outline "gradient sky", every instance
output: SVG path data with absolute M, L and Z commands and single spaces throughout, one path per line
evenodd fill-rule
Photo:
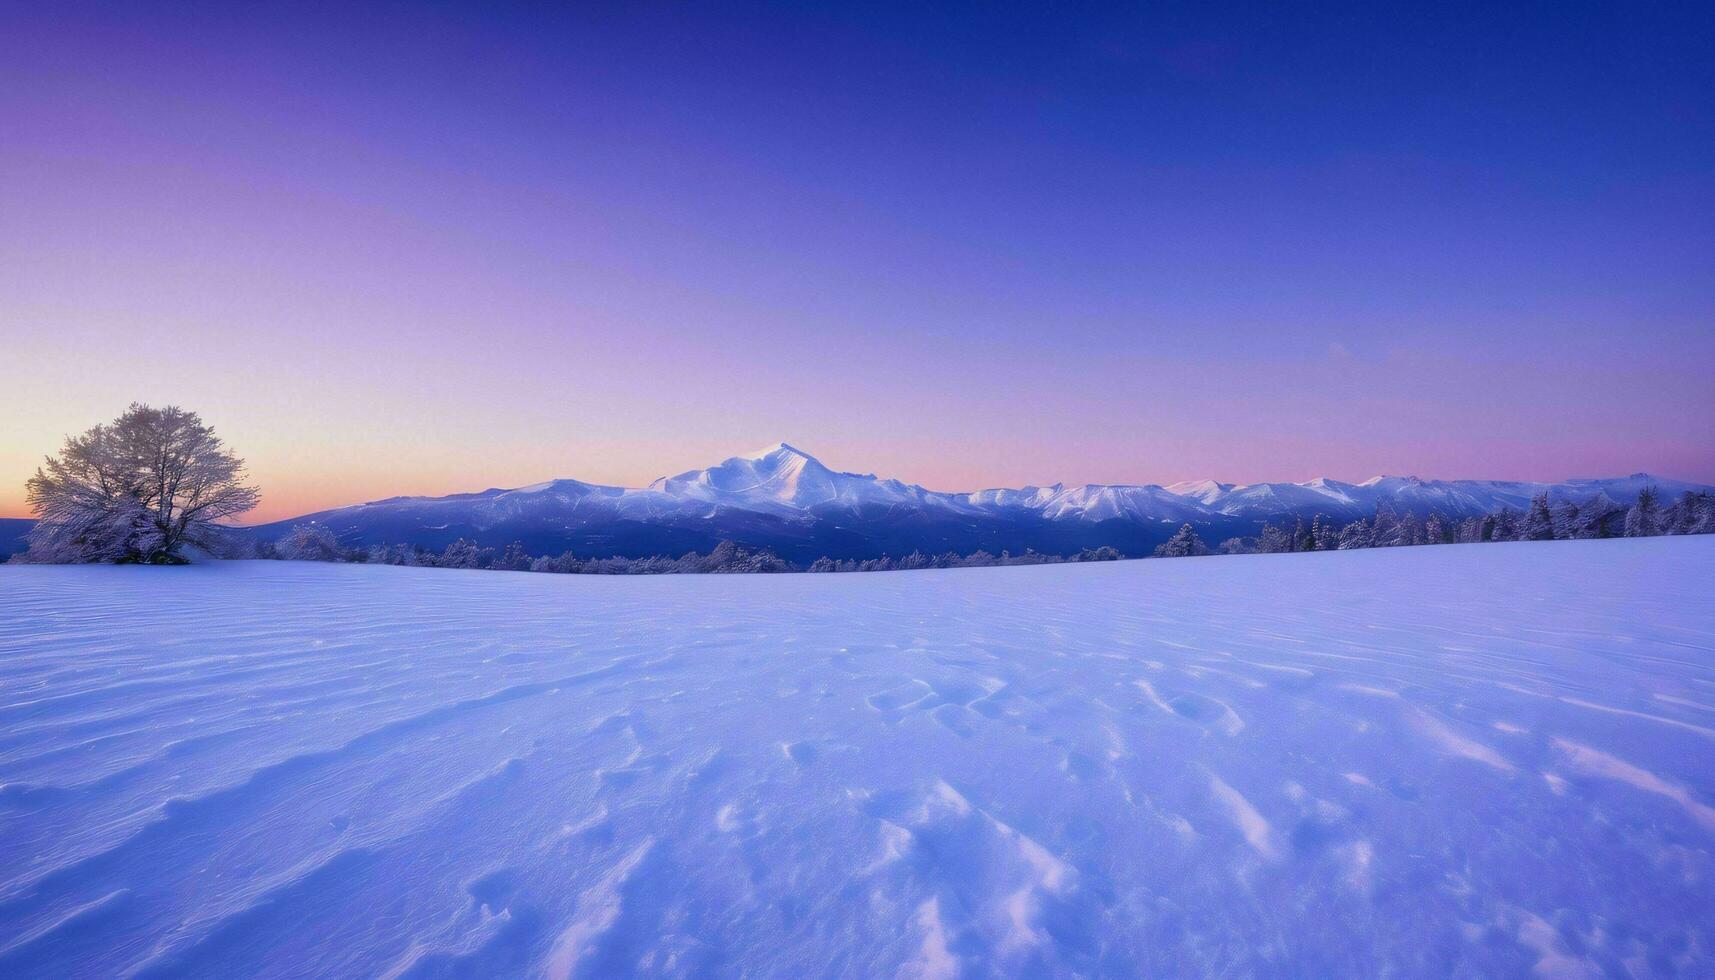
M 788 5 L 214 4 L 0 4 L 0 487 L 0 515 L 24 515 L 22 483 L 58 441 L 141 400 L 198 409 L 252 463 L 267 520 L 379 496 L 513 486 L 559 476 L 634 485 L 782 438 L 836 465 L 949 489 L 1045 482 L 1360 479 L 1379 473 L 1539 479 L 1648 472 L 1715 483 L 1715 3 L 1674 4 L 1269 4 L 1214 13 L 1198 3 L 1119 13 L 1070 4 L 857 5 L 840 14 Z

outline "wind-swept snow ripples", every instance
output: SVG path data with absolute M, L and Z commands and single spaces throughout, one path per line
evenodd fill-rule
M 1715 607 L 1715 539 L 1648 539 L 860 575 L 607 578 L 256 562 L 159 569 L 0 566 L 0 976 L 890 975 L 1685 975 L 1715 972 Z

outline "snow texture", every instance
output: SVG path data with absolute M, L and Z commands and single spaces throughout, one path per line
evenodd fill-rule
M 0 566 L 0 977 L 107 976 L 983 976 L 988 975 L 1711 976 L 1715 957 L 1715 537 L 1431 548 L 845 576 L 556 576 L 282 562 L 212 563 L 185 568 Z

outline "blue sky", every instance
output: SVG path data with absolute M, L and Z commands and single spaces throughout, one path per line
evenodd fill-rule
M 23 477 L 63 433 L 111 416 L 135 397 L 201 409 L 267 476 L 270 514 L 398 492 L 437 492 L 561 476 L 636 483 L 782 437 L 841 465 L 951 489 L 1028 481 L 1361 478 L 1377 473 L 1544 478 L 1649 470 L 1714 481 L 1715 335 L 1715 8 L 1707 4 L 1154 6 L 1125 12 L 1064 5 L 653 6 L 347 5 L 271 7 L 192 4 L 162 9 L 15 6 L 0 16 L 0 211 L 0 333 L 35 369 L 0 392 L 0 512 L 19 511 Z

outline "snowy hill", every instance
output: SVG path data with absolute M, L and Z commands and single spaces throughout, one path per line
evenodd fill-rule
M 942 492 L 868 474 L 837 471 L 792 445 L 780 444 L 630 489 L 563 479 L 521 488 L 432 498 L 400 497 L 312 514 L 255 529 L 256 537 L 272 541 L 300 522 L 324 523 L 348 546 L 405 543 L 437 550 L 461 537 L 499 548 L 519 540 L 534 554 L 563 552 L 636 557 L 709 550 L 723 539 L 771 549 L 787 559 L 806 563 L 818 557 L 867 558 L 888 554 L 1036 550 L 1060 555 L 1107 544 L 1129 554 L 1146 554 L 1182 523 L 1192 523 L 1209 540 L 1256 532 L 1263 521 L 1326 514 L 1346 521 L 1374 513 L 1378 504 L 1457 519 L 1492 512 L 1502 506 L 1524 507 L 1537 492 L 1581 501 L 1602 492 L 1628 505 L 1651 482 L 1670 496 L 1695 486 L 1640 474 L 1613 480 L 1579 480 L 1556 484 L 1379 477 L 1355 485 L 1334 480 L 1243 485 L 1205 481 L 1172 485 L 1085 485 Z
M 1715 976 L 1715 743 L 1715 536 L 862 575 L 598 577 L 513 574 L 291 562 L 210 563 L 182 568 L 0 566 L 0 977 L 542 976 Z

